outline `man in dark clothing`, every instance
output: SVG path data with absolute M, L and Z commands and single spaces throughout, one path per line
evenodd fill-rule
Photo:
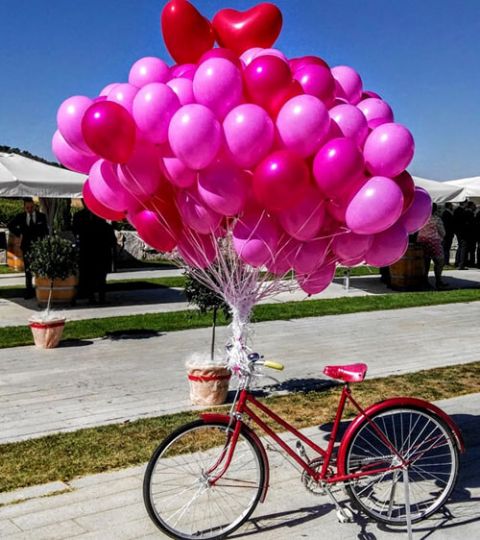
M 32 282 L 32 275 L 29 266 L 29 255 L 32 244 L 37 240 L 46 236 L 48 232 L 47 217 L 42 213 L 38 212 L 32 199 L 26 198 L 24 201 L 24 212 L 17 214 L 8 225 L 9 232 L 14 235 L 21 238 L 21 249 L 23 253 L 25 272 L 26 287 L 25 298 L 29 298 L 33 297 L 34 293 Z
M 467 202 L 465 201 L 459 205 L 454 212 L 454 220 L 455 234 L 457 238 L 458 246 L 455 259 L 455 264 L 458 269 L 462 270 L 466 269 L 467 253 L 468 218 L 467 211 Z
M 476 244 L 477 240 L 476 229 L 475 217 L 476 211 L 476 206 L 473 201 L 469 201 L 467 205 L 466 214 L 467 220 L 466 229 L 467 251 L 467 265 L 473 267 L 475 266 Z
M 445 265 L 450 265 L 450 252 L 453 239 L 455 233 L 454 220 L 453 209 L 453 205 L 447 202 L 441 216 L 445 230 L 445 236 L 443 240 L 444 257 Z

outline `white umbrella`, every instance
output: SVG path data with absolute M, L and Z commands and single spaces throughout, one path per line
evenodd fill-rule
M 421 187 L 427 191 L 435 203 L 456 202 L 464 201 L 466 197 L 463 186 L 457 185 L 453 185 L 448 182 L 441 182 L 417 177 L 413 177 L 414 181 L 417 186 Z
M 446 183 L 453 186 L 462 188 L 464 197 L 470 199 L 480 199 L 480 176 L 475 177 L 461 179 L 453 180 Z

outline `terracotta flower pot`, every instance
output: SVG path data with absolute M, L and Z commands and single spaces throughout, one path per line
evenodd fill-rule
M 76 287 L 78 283 L 78 279 L 77 276 L 71 276 L 64 280 L 54 279 L 51 299 L 51 303 L 55 305 L 62 304 L 70 304 L 76 296 Z M 50 279 L 37 276 L 35 276 L 35 283 L 36 297 L 39 305 L 47 305 L 49 296 L 51 283 Z
M 58 318 L 46 321 L 29 320 L 29 325 L 31 329 L 35 345 L 40 348 L 48 349 L 57 347 L 61 339 L 66 319 L 64 318 Z
M 224 366 L 212 365 L 213 366 L 195 367 L 188 367 L 188 377 L 190 388 L 190 397 L 192 404 L 206 406 L 223 404 L 226 400 L 229 387 L 229 381 L 232 373 Z

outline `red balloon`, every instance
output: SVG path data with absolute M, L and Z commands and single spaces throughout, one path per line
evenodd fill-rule
M 258 165 L 254 173 L 253 180 L 253 189 L 256 199 L 267 209 L 274 212 L 280 212 L 289 208 L 299 203 L 306 193 L 310 184 L 310 177 L 309 170 L 304 160 L 294 153 L 287 150 L 273 152 Z
M 404 199 L 404 203 L 402 213 L 403 214 L 409 210 L 413 203 L 415 196 L 415 184 L 413 178 L 406 170 L 399 175 L 393 178 L 393 179 L 398 185 L 402 191 Z
M 252 47 L 270 48 L 279 36 L 282 26 L 282 14 L 278 7 L 269 3 L 262 3 L 243 12 L 232 9 L 224 9 L 218 12 L 213 19 L 212 24 L 216 34 L 218 43 L 222 46 L 232 50 L 239 55 Z
M 120 221 L 126 218 L 125 213 L 115 211 L 109 208 L 98 201 L 94 196 L 90 188 L 88 178 L 83 186 L 82 190 L 84 203 L 92 213 L 103 219 L 111 221 Z
M 186 0 L 172 0 L 167 3 L 162 12 L 161 19 L 161 24 L 162 32 L 166 46 L 170 54 L 175 61 L 180 64 L 191 63 L 196 63 L 203 54 L 214 46 L 215 38 L 213 29 L 210 23 L 191 3 Z
M 134 149 L 136 137 L 136 127 L 133 119 L 126 109 L 114 102 L 110 101 L 99 101 L 90 106 L 85 113 L 82 120 L 82 131 L 84 139 L 93 152 L 110 161 L 116 163 L 126 163 L 132 155 Z

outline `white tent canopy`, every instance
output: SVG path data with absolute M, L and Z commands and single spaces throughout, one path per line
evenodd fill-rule
M 86 179 L 84 175 L 40 162 L 17 154 L 0 152 L 0 197 L 30 197 L 37 196 L 43 198 L 76 198 L 82 196 L 82 187 Z
M 426 190 L 429 194 L 435 203 L 440 204 L 447 202 L 460 202 L 466 199 L 463 186 L 457 185 L 452 185 L 452 183 L 435 181 L 418 177 L 413 177 L 416 185 Z
M 464 198 L 473 199 L 480 199 L 480 176 L 476 176 L 478 177 L 474 177 L 456 180 L 448 181 L 447 184 L 463 189 Z

